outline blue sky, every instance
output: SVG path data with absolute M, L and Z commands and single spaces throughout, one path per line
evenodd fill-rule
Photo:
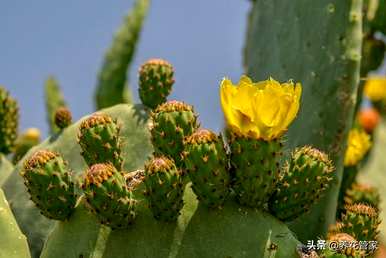
M 29 1 L 14 0 L 0 2 L 0 84 L 5 86 L 20 103 L 21 109 L 21 130 L 30 127 L 39 127 L 46 135 L 47 127 L 43 95 L 43 85 L 47 76 L 51 74 L 57 77 L 72 111 L 75 119 L 93 111 L 94 106 L 93 97 L 97 74 L 102 62 L 103 55 L 110 44 L 112 36 L 133 4 L 133 0 L 116 0 L 112 1 L 84 0 L 51 1 L 47 0 Z M 137 70 L 140 64 L 150 58 L 157 57 L 167 59 L 175 66 L 176 82 L 174 90 L 170 98 L 182 100 L 194 105 L 203 126 L 218 131 L 222 125 L 222 115 L 218 95 L 218 85 L 224 75 L 236 81 L 242 73 L 242 52 L 245 34 L 247 12 L 250 4 L 248 0 L 197 0 L 193 1 L 171 0 L 153 0 L 148 18 L 146 21 L 135 59 L 130 72 L 130 81 L 137 103 Z

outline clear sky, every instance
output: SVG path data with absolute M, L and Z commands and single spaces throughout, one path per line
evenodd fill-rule
M 116 0 L 112 1 L 90 0 L 78 0 L 56 1 L 43 0 L 31 1 L 14 0 L 0 2 L 0 84 L 5 86 L 20 103 L 21 109 L 21 130 L 30 127 L 39 127 L 45 135 L 48 131 L 43 96 L 43 87 L 45 79 L 51 74 L 57 77 L 75 119 L 93 111 L 94 106 L 93 97 L 97 74 L 102 62 L 103 55 L 110 44 L 112 36 L 133 4 L 133 0 Z M 167 59 L 175 66 L 176 82 L 171 98 L 185 101 L 193 105 L 199 114 L 202 126 L 216 130 L 222 127 L 222 114 L 219 102 L 218 89 L 222 77 L 226 76 L 236 81 L 242 73 L 242 52 L 244 43 L 247 13 L 250 5 L 248 0 L 197 0 L 193 1 L 175 0 L 152 0 L 150 12 L 145 24 L 137 52 L 130 73 L 130 82 L 137 103 L 137 70 L 140 64 L 150 58 L 157 57 Z

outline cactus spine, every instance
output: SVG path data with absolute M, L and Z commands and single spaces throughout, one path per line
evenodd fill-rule
M 229 195 L 230 181 L 230 176 L 228 170 L 228 158 L 226 153 L 221 135 L 218 136 L 210 130 L 200 129 L 185 139 L 185 144 L 184 159 L 185 165 L 188 175 L 192 182 L 192 188 L 198 199 L 202 203 L 211 208 L 221 208 Z
M 95 113 L 81 123 L 78 135 L 78 142 L 82 149 L 81 154 L 89 166 L 99 163 L 111 162 L 118 170 L 122 170 L 121 142 L 119 137 L 120 129 L 116 121 L 106 114 L 100 113 Z
M 281 179 L 273 196 L 270 203 L 270 209 L 275 216 L 282 220 L 291 221 L 309 210 L 312 205 L 318 201 L 323 194 L 332 179 L 333 166 L 327 155 L 316 149 L 306 146 L 294 151 L 291 159 L 284 170 L 284 174 Z
M 149 8 L 150 0 L 136 0 L 135 4 L 131 12 L 125 17 L 124 22 L 118 31 L 114 39 L 110 48 L 107 52 L 104 59 L 102 67 L 99 73 L 95 97 L 97 109 L 101 109 L 121 103 L 131 103 L 131 94 L 127 88 L 126 82 L 128 84 L 127 72 L 134 55 L 136 47 L 145 18 Z
M 35 153 L 25 162 L 24 169 L 21 173 L 23 177 L 32 201 L 39 207 L 43 215 L 49 218 L 59 220 L 66 220 L 72 213 L 76 203 L 76 197 L 73 180 L 71 177 L 71 173 L 66 163 L 60 155 L 54 152 L 46 150 L 40 150 Z
M 14 146 L 17 137 L 18 127 L 18 121 L 19 117 L 18 110 L 18 105 L 16 101 L 11 97 L 6 89 L 0 86 L 0 153 L 7 154 L 11 152 Z
M 144 181 L 146 188 L 146 195 L 149 202 L 150 208 L 155 218 L 164 221 L 175 221 L 178 217 L 183 206 L 183 194 L 184 186 L 181 172 L 176 167 L 173 160 L 163 156 L 159 156 L 151 159 L 145 166 L 145 173 L 146 177 Z
M 171 64 L 164 60 L 160 59 L 150 59 L 141 66 L 139 70 L 139 96 L 143 104 L 148 107 L 152 109 L 156 108 L 160 104 L 166 102 L 167 96 L 171 93 L 172 87 L 174 83 L 174 70 Z

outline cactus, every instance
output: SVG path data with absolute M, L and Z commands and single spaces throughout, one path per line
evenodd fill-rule
M 378 227 L 379 223 L 380 225 L 379 214 L 373 207 L 362 204 L 354 204 L 352 205 L 345 205 L 345 213 L 342 218 L 343 227 L 342 231 L 352 236 L 356 239 L 360 241 L 369 241 L 376 240 L 379 232 Z
M 324 193 L 332 179 L 331 175 L 334 169 L 327 155 L 319 151 L 308 146 L 295 150 L 290 161 L 286 166 L 284 174 L 279 182 L 277 189 L 271 199 L 270 204 L 270 209 L 275 216 L 286 221 L 290 221 L 296 218 L 300 215 L 308 211 L 313 204 L 317 202 Z
M 27 242 L 25 237 L 20 230 L 9 206 L 2 189 L 0 188 L 0 242 L 0 258 L 30 258 L 31 256 L 29 251 Z
M 69 167 L 73 170 L 75 178 L 86 170 L 86 164 L 82 156 L 80 155 L 81 149 L 77 141 L 78 128 L 83 121 L 89 117 L 87 116 L 63 130 L 61 134 L 56 136 L 52 136 L 31 150 L 17 165 L 14 172 L 7 178 L 3 184 L 4 191 L 21 229 L 27 236 L 31 251 L 32 257 L 39 257 L 40 251 L 47 236 L 54 224 L 52 221 L 41 215 L 39 210 L 30 199 L 19 173 L 25 160 L 29 158 L 33 152 L 42 149 L 46 149 L 60 153 L 65 160 L 69 161 Z M 122 150 L 125 155 L 125 160 L 124 167 L 125 171 L 131 171 L 140 167 L 150 154 L 152 150 L 149 131 L 145 130 L 147 119 L 147 115 L 143 113 L 143 108 L 140 106 L 118 105 L 103 111 L 103 113 L 123 122 L 120 135 L 123 139 L 123 143 Z
M 31 148 L 40 143 L 41 139 L 40 138 L 40 131 L 36 128 L 28 128 L 26 131 L 19 135 L 15 142 L 14 152 L 12 160 L 15 165 Z
M 91 206 L 91 210 L 96 214 L 101 223 L 115 229 L 125 228 L 133 222 L 136 214 L 137 199 L 135 200 L 133 191 L 126 186 L 126 180 L 123 174 L 117 171 L 117 170 L 112 164 L 108 163 L 106 164 L 94 164 L 87 170 L 82 188 L 83 188 L 88 204 Z
M 78 141 L 82 149 L 81 154 L 89 166 L 99 163 L 110 162 L 120 171 L 122 167 L 121 140 L 119 136 L 120 131 L 120 127 L 114 119 L 107 115 L 102 113 L 95 113 L 81 123 L 78 135 Z
M 33 154 L 30 158 L 25 161 L 24 170 L 20 173 L 23 177 L 32 201 L 39 207 L 43 215 L 51 219 L 64 220 L 68 218 L 74 210 L 76 199 L 74 183 L 71 177 L 71 172 L 68 168 L 65 162 L 60 155 L 51 151 L 43 150 L 39 150 Z
M 152 137 L 151 138 L 154 148 L 155 154 L 165 155 L 173 158 L 178 168 L 182 165 L 182 158 L 181 154 L 184 149 L 183 142 L 184 138 L 192 134 L 198 127 L 197 116 L 194 112 L 193 107 L 182 102 L 178 101 L 169 101 L 156 108 L 151 117 L 152 121 L 151 129 L 150 129 Z
M 178 218 L 179 212 L 183 206 L 183 197 L 184 185 L 181 171 L 176 168 L 173 160 L 163 156 L 162 156 L 152 158 L 145 166 L 145 173 L 146 177 L 144 181 L 146 188 L 146 195 L 149 201 L 150 208 L 155 218 L 164 221 L 174 221 Z
M 368 185 L 362 184 L 354 183 L 350 189 L 348 189 L 344 198 L 345 203 L 350 205 L 354 204 L 358 204 L 360 203 L 365 204 L 371 206 L 375 208 L 378 208 L 380 203 L 380 197 L 379 193 L 377 189 Z
M 0 153 L 7 154 L 11 152 L 14 146 L 18 131 L 18 122 L 19 117 L 18 112 L 18 103 L 11 97 L 6 89 L 0 86 Z
M 59 129 L 63 129 L 69 126 L 72 122 L 72 115 L 69 109 L 65 107 L 61 107 L 56 110 L 54 119 L 55 123 L 55 124 Z
M 200 129 L 185 139 L 184 162 L 188 175 L 192 182 L 192 188 L 198 199 L 207 206 L 213 208 L 221 208 L 229 195 L 230 181 L 230 176 L 228 170 L 228 158 L 223 144 L 222 135 L 218 136 L 210 130 Z
M 57 81 L 53 76 L 49 76 L 46 81 L 45 84 L 45 101 L 47 116 L 47 120 L 49 125 L 50 133 L 53 134 L 57 133 L 59 130 L 55 123 L 55 114 L 58 108 L 65 107 L 67 106 L 63 94 Z
M 254 2 L 249 18 L 244 59 L 247 74 L 256 80 L 274 76 L 281 80 L 293 78 L 299 81 L 304 85 L 302 108 L 296 121 L 288 130 L 287 141 L 288 148 L 305 145 L 311 145 L 329 154 L 336 168 L 335 176 L 329 189 L 319 203 L 312 208 L 310 213 L 300 217 L 289 225 L 303 242 L 324 235 L 328 229 L 328 225 L 334 222 L 339 187 L 342 176 L 343 153 L 348 131 L 351 127 L 356 92 L 359 79 L 359 72 L 362 36 L 362 0 L 345 1 L 333 0 L 326 0 L 315 2 L 311 5 L 306 0 L 300 0 L 284 2 L 279 0 L 260 0 Z
M 103 64 L 99 73 L 97 86 L 95 94 L 96 105 L 97 109 L 109 107 L 121 103 L 131 103 L 131 94 L 127 88 L 128 79 L 127 72 L 134 55 L 136 49 L 136 45 L 139 38 L 143 23 L 148 11 L 150 0 L 136 0 L 135 4 L 131 12 L 125 17 L 124 22 L 118 31 L 114 39 L 110 48 L 107 52 L 104 59 Z
M 327 248 L 322 251 L 321 258 L 344 258 L 349 257 L 358 258 L 363 257 L 363 252 L 360 251 L 362 250 L 356 250 L 354 246 L 345 246 L 339 247 L 344 243 L 346 243 L 350 245 L 358 241 L 355 238 L 348 234 L 344 233 L 337 233 L 330 235 L 328 238 L 328 243 L 334 242 L 334 245 L 336 242 L 336 250 L 331 250 L 333 249 L 329 248 L 331 244 L 328 244 L 328 248 Z
M 174 82 L 174 70 L 171 64 L 164 60 L 160 59 L 150 59 L 141 66 L 139 70 L 139 96 L 143 104 L 148 107 L 152 109 L 156 108 L 160 104 L 166 102 L 166 98 L 170 93 L 172 89 Z

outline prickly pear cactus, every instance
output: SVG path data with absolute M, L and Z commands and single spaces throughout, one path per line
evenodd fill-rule
M 332 159 L 337 171 L 336 175 L 325 195 L 309 214 L 300 217 L 290 226 L 302 241 L 313 239 L 326 233 L 329 224 L 334 222 L 339 187 L 342 175 L 343 153 L 345 148 L 347 132 L 351 126 L 356 91 L 359 78 L 359 66 L 361 53 L 362 31 L 362 0 L 341 1 L 337 0 L 324 0 L 311 3 L 305 0 L 286 1 L 274 0 L 259 0 L 254 2 L 248 21 L 248 26 L 244 62 L 247 74 L 256 80 L 264 79 L 270 76 L 283 80 L 293 78 L 305 85 L 303 89 L 302 106 L 298 118 L 288 131 L 287 146 L 291 148 L 309 144 L 329 154 Z
M 55 122 L 55 114 L 58 108 L 64 107 L 67 106 L 63 94 L 57 81 L 53 76 L 49 76 L 51 77 L 48 77 L 45 83 L 45 102 L 47 115 L 47 119 L 49 126 L 51 135 L 52 134 L 57 133 L 59 130 Z
M 18 105 L 16 101 L 10 96 L 8 91 L 0 85 L 0 153 L 7 154 L 11 152 L 14 146 L 18 131 L 18 122 L 19 117 L 18 112 Z
M 8 160 L 4 155 L 0 154 L 0 187 L 2 187 L 2 185 L 7 179 L 11 174 L 13 172 L 14 168 L 13 164 L 9 161 Z
M 40 132 L 41 131 L 36 128 L 28 128 L 27 130 L 19 135 L 15 142 L 15 145 L 13 153 L 12 161 L 15 165 L 20 159 L 22 159 L 25 154 L 34 146 L 39 144 L 41 140 L 41 136 Z
M 31 149 L 27 154 L 16 166 L 15 170 L 3 184 L 4 191 L 21 229 L 28 238 L 31 251 L 33 257 L 39 257 L 40 252 L 47 235 L 55 221 L 49 220 L 40 214 L 40 210 L 36 208 L 35 204 L 29 200 L 29 196 L 23 183 L 23 179 L 19 174 L 23 166 L 25 160 L 36 151 L 42 149 L 46 149 L 57 152 L 66 160 L 69 161 L 69 166 L 73 171 L 75 176 L 82 175 L 86 168 L 86 164 L 81 154 L 81 149 L 77 141 L 78 130 L 80 125 L 88 116 L 87 116 L 65 129 L 57 135 L 52 136 L 39 145 Z M 125 160 L 124 167 L 126 171 L 131 171 L 140 167 L 151 153 L 152 147 L 149 140 L 150 136 L 149 132 L 146 130 L 147 116 L 144 112 L 142 106 L 118 105 L 108 109 L 102 110 L 104 114 L 108 115 L 119 121 L 124 121 L 119 135 L 123 138 L 122 150 L 125 155 Z
M 128 83 L 127 72 L 133 58 L 142 27 L 149 8 L 150 0 L 136 0 L 134 7 L 125 19 L 123 24 L 116 34 L 110 48 L 107 52 L 101 69 L 99 73 L 97 86 L 95 94 L 96 105 L 97 109 L 109 107 L 121 103 L 131 103 L 131 94 L 128 88 L 126 88 Z
M 64 107 L 61 107 L 56 110 L 54 119 L 55 123 L 55 124 L 59 129 L 63 129 L 69 126 L 72 122 L 72 116 L 71 112 L 68 108 Z
M 2 190 L 0 189 L 0 243 L 0 258 L 31 258 L 30 253 L 28 248 L 28 244 L 26 238 L 22 233 L 19 228 L 6 199 Z

